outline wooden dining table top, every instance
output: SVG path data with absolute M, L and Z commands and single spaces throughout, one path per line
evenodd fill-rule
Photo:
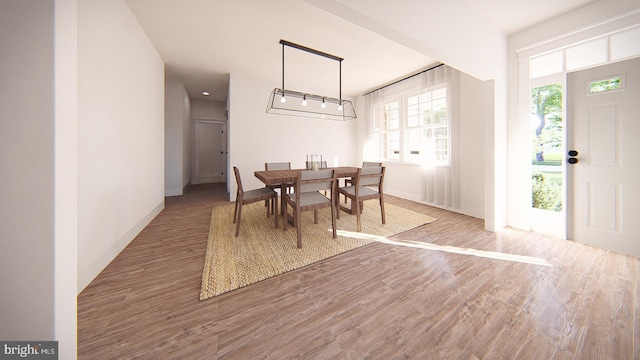
M 253 172 L 256 177 L 266 185 L 275 185 L 296 182 L 299 172 L 308 170 L 304 169 L 288 169 L 286 170 L 262 170 Z M 326 168 L 336 170 L 336 178 L 351 177 L 356 177 L 358 168 L 359 167 L 343 166 L 341 167 L 332 167 Z

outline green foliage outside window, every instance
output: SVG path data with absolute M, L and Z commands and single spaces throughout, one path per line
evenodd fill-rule
M 597 93 L 621 89 L 622 83 L 620 76 L 612 79 L 603 80 L 590 83 L 590 93 Z
M 534 173 L 532 177 L 532 207 L 536 208 L 549 210 L 558 212 L 562 211 L 561 186 L 557 183 L 553 182 L 546 178 L 544 174 L 540 173 Z

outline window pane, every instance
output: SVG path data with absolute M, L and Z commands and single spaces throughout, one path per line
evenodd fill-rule
M 389 148 L 391 152 L 389 156 L 389 158 L 394 159 L 399 159 L 400 157 L 400 139 L 399 132 L 392 132 L 391 131 L 390 136 Z
M 531 89 L 532 137 L 531 152 L 532 164 L 532 207 L 557 212 L 562 211 L 562 169 L 563 153 L 562 149 L 563 135 L 563 102 L 562 97 L 563 89 L 561 84 L 551 84 Z
M 437 90 L 433 91 L 433 99 L 439 99 L 446 98 L 446 88 L 444 88 Z
M 407 123 L 408 127 L 413 127 L 422 126 L 424 123 L 424 117 L 419 116 L 430 103 L 426 102 L 423 99 L 427 96 L 422 95 L 413 96 L 408 98 L 408 121 Z
M 436 124 L 442 124 L 447 122 L 446 105 L 446 99 L 441 99 L 433 101 L 433 122 Z
M 447 127 L 439 127 L 434 129 L 434 136 L 437 137 L 446 137 L 448 136 L 447 131 L 448 130 Z
M 622 87 L 622 77 L 616 77 L 614 78 L 591 82 L 589 85 L 589 93 L 593 94 L 617 90 L 620 90 Z
M 423 124 L 428 125 L 430 125 L 433 121 L 433 116 L 431 107 L 431 103 L 427 103 L 427 104 L 423 110 L 422 114 L 423 114 L 422 118 L 423 120 Z
M 416 129 L 412 129 L 407 131 L 407 148 L 408 154 L 410 159 L 416 160 L 419 156 L 423 141 L 422 137 L 423 133 L 422 129 L 418 128 Z

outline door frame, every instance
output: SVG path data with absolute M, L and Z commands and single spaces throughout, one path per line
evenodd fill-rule
M 517 99 L 517 120 L 509 134 L 509 142 L 516 145 L 508 145 L 511 155 L 508 161 L 508 170 L 509 182 L 508 199 L 509 225 L 525 230 L 532 231 L 531 191 L 531 165 L 527 166 L 527 160 L 530 155 L 530 134 L 529 130 L 530 116 L 530 82 L 534 79 L 530 77 L 530 62 L 532 58 L 551 54 L 563 51 L 561 69 L 554 73 L 561 75 L 565 78 L 564 101 L 565 121 L 566 123 L 566 78 L 568 73 L 640 57 L 640 54 L 631 54 L 624 58 L 611 59 L 611 41 L 612 37 L 622 33 L 634 31 L 640 27 L 635 19 L 640 18 L 640 12 L 608 21 L 588 29 L 572 33 L 515 50 L 517 65 L 517 84 L 513 83 L 518 88 Z M 605 61 L 597 64 L 587 66 L 569 71 L 566 70 L 566 50 L 575 45 L 596 40 L 603 38 L 607 39 L 607 52 Z M 572 199 L 568 193 L 573 190 L 567 188 L 564 201 L 567 205 Z M 565 186 L 569 186 L 565 160 L 565 169 L 564 174 Z M 571 215 L 567 209 L 565 221 L 567 229 L 572 225 L 566 219 Z M 560 238 L 567 239 L 569 234 L 565 233 Z M 565 130 L 565 147 L 566 145 L 566 128 Z

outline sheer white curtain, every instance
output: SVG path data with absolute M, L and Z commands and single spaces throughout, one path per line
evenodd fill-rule
M 373 130 L 373 106 L 384 101 L 401 98 L 402 94 L 421 94 L 430 92 L 440 89 L 446 89 L 447 113 L 447 135 L 448 148 L 447 161 L 443 161 L 441 155 L 437 160 L 433 141 L 424 141 L 420 150 L 420 166 L 421 188 L 420 199 L 425 202 L 442 207 L 456 209 L 460 208 L 459 147 L 459 88 L 460 76 L 458 71 L 446 65 L 442 65 L 384 88 L 365 95 L 365 103 L 367 138 L 363 155 L 365 160 L 379 160 L 374 141 Z M 401 120 L 406 124 L 407 115 L 402 115 Z M 406 103 L 401 108 L 401 112 L 407 109 Z M 407 133 L 405 129 L 403 136 L 406 142 Z M 401 158 L 401 162 L 408 160 Z

